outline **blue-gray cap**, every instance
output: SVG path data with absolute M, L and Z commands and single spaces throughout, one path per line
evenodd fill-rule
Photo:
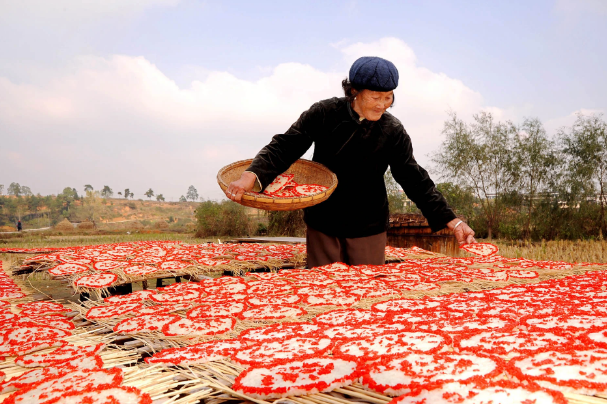
M 349 72 L 349 80 L 355 88 L 385 92 L 393 90 L 398 86 L 398 81 L 399 77 L 397 69 L 393 63 L 385 59 L 378 57 L 361 57 L 354 62 Z

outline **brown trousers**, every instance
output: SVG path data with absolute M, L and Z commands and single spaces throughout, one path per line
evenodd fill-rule
M 375 235 L 357 238 L 341 238 L 329 236 L 308 226 L 306 235 L 307 247 L 307 267 L 311 268 L 337 262 L 341 262 L 351 265 L 381 265 L 385 264 L 385 249 L 387 238 L 387 233 L 385 232 Z

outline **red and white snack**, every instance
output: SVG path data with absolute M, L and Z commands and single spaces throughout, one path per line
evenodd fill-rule
M 332 344 L 331 340 L 327 338 L 305 337 L 294 337 L 280 340 L 261 342 L 247 348 L 242 349 L 232 355 L 232 359 L 242 364 L 253 365 L 260 363 L 268 363 L 283 360 L 291 360 L 309 356 L 322 354 L 331 348 Z
M 276 295 L 287 294 L 292 292 L 293 288 L 292 284 L 286 282 L 278 281 L 259 281 L 261 283 L 251 284 L 258 281 L 254 281 L 249 283 L 248 293 L 252 295 Z
M 471 352 L 478 352 L 489 354 L 497 355 L 509 358 L 525 353 L 532 353 L 536 351 L 548 349 L 552 346 L 565 346 L 573 342 L 573 336 L 562 332 L 557 334 L 548 332 L 525 332 L 521 331 L 507 332 L 484 331 L 479 333 L 459 338 L 454 338 L 454 344 L 461 350 Z
M 157 314 L 166 314 L 178 311 L 186 310 L 191 307 L 191 303 L 172 303 L 170 304 L 165 304 L 153 306 L 143 306 L 142 308 L 138 309 L 133 312 L 136 316 L 144 315 Z
M 295 191 L 301 195 L 311 195 L 322 192 L 326 191 L 328 188 L 324 186 L 315 184 L 301 184 L 303 185 L 299 185 L 295 186 Z
M 250 308 L 238 314 L 238 317 L 242 320 L 275 320 L 279 319 L 299 317 L 308 313 L 301 307 L 284 305 L 285 306 L 269 306 Z
M 149 394 L 143 392 L 136 387 L 126 386 L 107 388 L 94 391 L 69 393 L 65 395 L 54 404 L 134 404 L 152 404 L 152 400 Z
M 86 275 L 78 279 L 74 282 L 75 286 L 79 287 L 98 288 L 103 288 L 111 286 L 118 278 L 116 274 L 110 273 L 97 273 L 99 274 Z
M 473 254 L 484 257 L 489 256 L 496 254 L 499 250 L 497 246 L 493 244 L 489 243 L 474 243 L 470 244 L 465 244 L 459 247 L 462 249 Z
M 355 339 L 359 339 L 372 338 L 382 334 L 402 332 L 408 328 L 406 325 L 397 323 L 377 323 L 364 323 L 353 325 L 345 325 L 326 328 L 322 330 L 322 334 L 333 340 L 344 339 L 348 340 Z
M 421 282 L 403 280 L 401 281 L 393 281 L 389 282 L 389 286 L 395 289 L 410 291 L 416 290 L 417 291 L 421 291 L 436 290 L 440 289 L 440 285 L 435 283 Z
M 174 291 L 169 293 L 157 294 L 151 295 L 150 298 L 152 301 L 163 304 L 168 303 L 172 303 L 189 302 L 194 301 L 202 297 L 203 293 L 198 290 L 186 290 L 184 291 Z
M 559 352 L 553 351 L 544 351 L 512 359 L 508 364 L 508 371 L 522 381 L 527 380 L 537 382 L 541 387 L 552 388 L 557 387 L 560 391 L 573 392 L 580 394 L 594 395 L 598 393 L 607 391 L 607 350 L 597 349 L 596 350 Z
M 371 321 L 380 321 L 385 318 L 385 314 L 373 312 L 369 310 L 353 309 L 341 309 L 327 312 L 317 316 L 312 320 L 316 323 L 322 325 L 341 325 L 345 324 L 349 325 Z
M 238 392 L 256 398 L 266 399 L 333 391 L 336 388 L 351 384 L 359 375 L 356 362 L 326 357 L 313 357 L 307 359 L 269 365 L 255 365 L 248 368 L 236 378 L 233 389 Z
M 54 314 L 57 313 L 68 312 L 72 310 L 66 307 L 61 304 L 52 302 L 38 301 L 40 302 L 32 302 L 20 304 L 17 305 L 17 307 L 23 310 L 20 314 L 26 316 L 31 314 L 36 315 Z
M 163 270 L 161 268 L 157 267 L 141 265 L 134 265 L 123 269 L 123 272 L 128 275 L 133 276 L 142 276 Z
M 583 341 L 591 346 L 596 346 L 600 348 L 607 349 L 607 328 L 602 330 L 593 332 L 588 332 L 583 334 L 578 338 Z
M 7 356 L 20 355 L 51 347 L 63 345 L 61 340 L 71 335 L 69 331 L 59 329 L 52 327 L 45 326 L 34 323 L 22 323 L 18 326 L 10 329 L 1 334 L 0 339 L 0 355 Z
M 122 266 L 126 266 L 127 262 L 109 260 L 105 260 L 103 261 L 99 261 L 95 262 L 93 266 L 96 270 L 103 271 L 117 268 Z
M 62 363 L 70 361 L 81 356 L 85 356 L 94 355 L 101 351 L 105 346 L 105 344 L 101 343 L 93 346 L 81 346 L 67 345 L 59 348 L 50 353 L 42 354 L 31 354 L 15 358 L 15 363 L 20 366 L 25 367 L 40 367 L 55 366 Z
M 56 266 L 48 271 L 50 274 L 56 276 L 70 275 L 89 271 L 89 268 L 87 266 L 73 263 L 65 263 Z
M 304 322 L 298 323 L 286 323 L 274 324 L 269 326 L 257 328 L 251 328 L 242 332 L 238 338 L 243 341 L 256 343 L 258 342 L 279 340 L 292 337 L 299 337 L 317 335 L 322 329 L 320 325 Z
M 142 301 L 147 299 L 156 292 L 149 290 L 140 290 L 142 291 L 138 291 L 125 295 L 119 295 L 111 296 L 104 298 L 104 302 L 112 304 L 127 303 L 132 303 Z
M 268 185 L 262 193 L 268 194 L 272 194 L 281 191 L 293 181 L 294 175 L 292 174 L 281 174 L 275 178 L 273 182 Z
M 235 294 L 247 291 L 247 285 L 243 283 L 239 282 L 233 282 L 229 283 L 225 282 L 213 286 L 209 286 L 203 285 L 205 293 L 214 294 Z
M 174 365 L 189 365 L 200 364 L 212 361 L 228 358 L 237 351 L 245 347 L 239 340 L 221 340 L 202 343 L 180 348 L 169 348 L 155 354 L 151 357 L 145 359 L 146 363 L 153 364 L 160 363 Z
M 35 383 L 14 393 L 4 400 L 4 404 L 25 404 L 38 403 L 42 404 L 55 402 L 71 393 L 80 392 L 91 390 L 98 390 L 117 387 L 122 383 L 122 371 L 118 368 L 104 370 L 85 370 L 85 371 L 73 369 L 70 373 L 60 376 Z
M 11 392 L 19 389 L 26 388 L 35 383 L 65 375 L 75 370 L 97 370 L 103 368 L 103 361 L 99 355 L 90 355 L 88 356 L 81 356 L 66 362 L 61 363 L 55 366 L 51 366 L 43 368 L 37 368 L 26 372 L 18 376 L 12 377 L 10 381 L 6 381 L 0 385 L 0 394 Z
M 187 291 L 194 290 L 202 292 L 204 291 L 204 287 L 198 283 L 192 282 L 181 282 L 179 283 L 174 283 L 166 287 L 158 288 L 157 291 L 161 291 L 164 293 L 178 293 Z
M 134 312 L 139 309 L 143 307 L 141 303 L 129 303 L 121 304 L 119 303 L 115 305 L 99 306 L 92 307 L 84 316 L 88 319 L 94 319 L 107 318 L 120 317 Z
M 607 325 L 607 316 L 585 315 L 565 315 L 561 316 L 531 316 L 521 319 L 521 325 L 526 325 L 530 330 L 539 331 L 552 331 L 556 329 L 560 329 L 570 331 L 578 331 L 605 328 Z
M 348 307 L 360 301 L 361 296 L 356 294 L 345 292 L 330 292 L 327 290 L 329 293 L 314 295 L 310 295 L 305 298 L 304 303 L 313 306 L 324 306 L 328 305 Z
M 455 382 L 438 385 L 431 385 L 421 390 L 417 390 L 396 398 L 387 404 L 460 404 L 464 403 L 473 404 L 566 404 L 567 400 L 560 392 L 543 389 L 534 384 L 519 384 L 508 381 L 501 381 L 492 383 L 474 383 L 464 384 Z
M 385 312 L 394 312 L 403 311 L 418 310 L 429 309 L 437 307 L 441 304 L 436 301 L 421 299 L 397 299 L 395 300 L 391 300 L 384 302 L 376 303 L 372 306 L 372 310 L 376 311 Z
M 298 295 L 271 295 L 267 296 L 263 295 L 249 295 L 247 301 L 249 305 L 254 306 L 279 305 L 291 304 L 295 304 L 299 303 L 302 299 L 302 297 Z
M 191 263 L 182 261 L 174 260 L 169 260 L 162 262 L 159 266 L 162 270 L 167 271 L 169 271 L 180 270 L 193 265 Z
M 363 374 L 363 383 L 371 389 L 378 392 L 393 396 L 398 396 L 409 392 L 414 389 L 430 383 L 485 381 L 489 380 L 503 372 L 503 366 L 500 360 L 494 357 L 446 352 L 447 353 L 426 354 L 411 353 L 387 362 L 377 362 L 370 365 Z
M 186 314 L 189 319 L 194 320 L 203 319 L 213 317 L 223 317 L 236 315 L 242 312 L 245 308 L 245 304 L 237 301 L 225 301 L 227 302 L 218 303 L 211 305 L 198 306 L 187 312 Z
M 191 320 L 187 318 L 179 318 L 167 323 L 162 326 L 162 331 L 164 335 L 171 336 L 195 336 L 216 335 L 223 334 L 233 329 L 236 323 L 236 320 L 230 317 L 215 317 L 207 319 L 199 319 Z
M 179 320 L 182 318 L 175 315 L 165 314 L 160 315 L 144 315 L 139 317 L 124 319 L 113 328 L 114 332 L 128 334 L 133 334 L 143 332 L 161 331 L 164 325 L 170 322 Z
M 363 362 L 376 359 L 387 358 L 412 352 L 420 352 L 431 353 L 439 351 L 449 339 L 447 335 L 440 335 L 436 333 L 428 333 L 422 332 L 410 331 L 398 333 L 380 335 L 370 338 L 350 341 L 342 344 L 337 344 L 333 352 L 333 356 L 351 360 L 355 360 Z
M 471 318 L 462 317 L 460 318 L 451 318 L 441 321 L 431 321 L 418 323 L 416 327 L 419 329 L 429 331 L 443 331 L 450 334 L 458 334 L 473 333 L 486 330 L 501 331 L 509 331 L 514 328 L 517 324 L 512 318 L 502 317 L 489 317 Z

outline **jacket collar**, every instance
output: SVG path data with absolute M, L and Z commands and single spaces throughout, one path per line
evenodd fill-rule
M 364 120 L 365 122 L 365 118 L 361 118 L 356 111 L 352 108 L 351 103 L 347 101 L 347 97 L 345 100 L 346 106 L 347 104 L 347 109 L 350 116 L 354 122 L 360 125 Z

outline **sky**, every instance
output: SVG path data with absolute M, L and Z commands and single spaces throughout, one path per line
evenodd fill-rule
M 138 200 L 150 188 L 175 202 L 193 184 L 202 198 L 219 200 L 224 197 L 215 180 L 218 169 L 232 162 L 253 157 L 275 134 L 284 132 L 315 101 L 342 95 L 340 85 L 353 61 L 362 56 L 380 56 L 393 61 L 401 74 L 394 107 L 390 110 L 402 123 L 412 138 L 415 156 L 422 166 L 430 168 L 430 155 L 441 145 L 443 124 L 451 111 L 467 120 L 480 111 L 491 111 L 497 119 L 520 123 L 526 117 L 539 117 L 550 134 L 572 123 L 576 113 L 604 113 L 607 109 L 607 0 L 462 1 L 448 0 L 241 1 L 155 0 L 0 0 L 0 183 L 7 187 L 12 181 L 30 187 L 34 193 L 56 194 L 69 185 L 82 193 L 85 183 L 99 190 L 108 184 L 116 193 L 128 187 Z

